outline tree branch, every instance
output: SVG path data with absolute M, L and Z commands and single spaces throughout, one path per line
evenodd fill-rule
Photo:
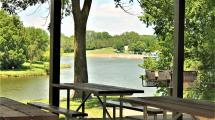
M 91 8 L 92 0 L 85 0 L 84 3 L 82 10 L 82 14 L 87 17 L 89 16 L 90 8 Z

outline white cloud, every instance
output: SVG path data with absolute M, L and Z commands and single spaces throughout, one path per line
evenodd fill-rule
M 93 1 L 88 22 L 87 28 L 88 30 L 101 31 L 106 31 L 113 35 L 116 34 L 120 34 L 127 31 L 133 31 L 137 32 L 141 34 L 153 34 L 153 29 L 151 28 L 146 28 L 146 25 L 141 22 L 137 17 L 137 15 L 129 15 L 119 8 L 115 8 L 115 5 L 113 1 L 103 2 L 99 1 L 95 0 L 97 1 Z M 48 20 L 45 26 L 44 27 L 45 21 L 43 17 L 47 15 L 49 11 L 48 10 L 48 5 L 46 4 L 47 5 L 42 5 L 35 13 L 29 16 L 28 15 L 33 12 L 39 7 L 37 6 L 28 8 L 26 11 L 19 14 L 21 17 L 22 21 L 24 21 L 24 25 L 29 26 L 33 26 L 45 29 L 46 31 L 49 22 L 49 18 Z M 71 16 L 63 19 L 62 24 L 62 33 L 66 34 L 67 35 L 72 35 L 74 32 L 74 28 L 73 19 Z M 141 9 L 137 6 L 139 5 L 134 4 L 130 10 L 128 10 L 135 14 L 142 12 L 141 11 Z
M 21 20 L 25 26 L 33 26 L 39 28 L 43 28 L 41 29 L 47 30 L 48 26 L 49 22 L 50 24 L 50 20 L 49 13 L 48 4 L 43 4 L 45 5 L 38 5 L 31 7 L 27 8 L 25 11 L 21 12 L 18 14 L 21 18 Z
M 127 13 L 125 13 L 122 9 L 118 8 L 115 8 L 115 6 L 114 2 L 108 2 L 110 3 L 102 4 L 98 5 L 98 4 L 95 5 L 93 4 L 91 12 L 88 23 L 88 29 L 99 31 L 107 31 L 111 34 L 120 34 L 127 31 L 133 31 L 137 32 L 141 34 L 153 34 L 154 32 L 152 28 L 151 27 L 147 28 L 146 29 L 146 25 L 141 22 L 138 18 L 138 13 L 140 16 L 141 8 L 136 4 L 134 4 L 130 10 L 129 11 L 129 12 L 134 14 L 135 15 L 131 15 Z

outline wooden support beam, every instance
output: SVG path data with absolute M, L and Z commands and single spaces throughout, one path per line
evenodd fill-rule
M 173 72 L 173 95 L 174 97 L 183 98 L 183 78 L 184 60 L 184 28 L 185 10 L 185 0 L 175 0 L 175 12 L 174 10 L 175 18 L 174 23 L 175 27 L 174 36 L 174 55 Z M 177 120 L 182 120 L 183 118 L 182 114 Z M 173 113 L 173 116 L 177 115 L 177 113 Z
M 50 105 L 59 106 L 59 98 L 60 100 L 59 89 L 57 88 L 52 86 L 52 84 L 59 84 L 60 82 L 60 44 L 61 26 L 61 0 L 51 0 L 51 16 L 50 33 L 50 74 L 49 91 L 49 101 Z
M 183 77 L 184 59 L 184 28 L 185 10 L 185 0 L 175 0 L 175 23 L 174 40 L 174 55 L 173 72 L 173 96 L 176 97 L 183 98 Z

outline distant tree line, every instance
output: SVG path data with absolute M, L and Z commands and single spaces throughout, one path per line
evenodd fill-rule
M 87 31 L 86 38 L 86 48 L 87 50 L 91 50 L 109 47 L 113 47 L 118 52 L 122 52 L 120 53 L 126 52 L 125 47 L 126 46 L 128 47 L 128 51 L 135 54 L 140 54 L 144 52 L 152 52 L 158 50 L 158 42 L 155 36 L 147 35 L 139 35 L 138 33 L 132 32 L 127 32 L 123 33 L 120 35 L 115 35 L 113 36 L 111 35 L 107 32 L 103 32 Z M 72 36 L 68 37 L 63 34 L 61 36 L 61 46 L 63 50 L 63 52 L 68 53 L 73 52 L 74 50 L 74 36 Z

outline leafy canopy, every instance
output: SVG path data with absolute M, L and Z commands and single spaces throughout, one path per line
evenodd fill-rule
M 17 16 L 13 15 L 8 15 L 5 11 L 1 10 L 0 11 L 0 69 L 15 69 L 20 67 L 24 62 L 26 58 L 25 54 L 24 54 L 26 46 L 22 43 L 24 43 L 23 32 L 23 25 Z

